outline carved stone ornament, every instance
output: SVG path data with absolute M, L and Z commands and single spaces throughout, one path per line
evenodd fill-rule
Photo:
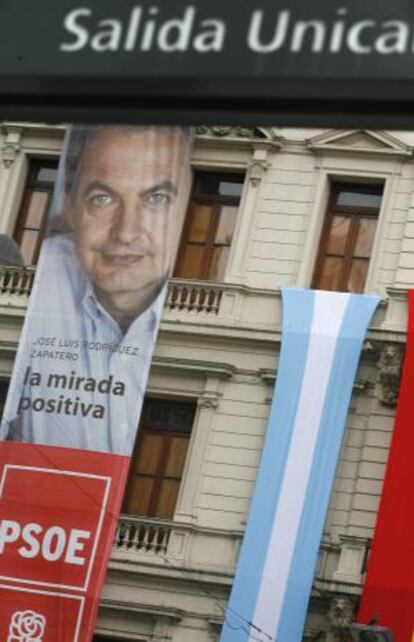
M 334 596 L 331 601 L 329 610 L 327 614 L 327 618 L 330 626 L 330 630 L 337 642 L 349 642 L 349 626 L 353 623 L 354 619 L 355 602 L 352 598 L 344 596 Z
M 226 138 L 224 137 L 232 138 L 255 139 L 259 138 L 266 139 L 265 135 L 259 130 L 253 127 L 245 127 L 239 126 L 235 127 L 225 126 L 206 126 L 205 125 L 197 127 L 196 132 L 199 135 L 206 136 L 210 136 L 218 138 Z
M 198 402 L 198 406 L 202 408 L 208 408 L 213 409 L 217 408 L 219 402 L 218 395 L 215 393 L 204 393 L 203 395 L 199 397 Z
M 20 151 L 21 147 L 21 136 L 22 132 L 21 128 L 12 126 L 14 127 L 7 127 L 5 131 L 5 135 L 4 146 L 2 150 L 2 160 L 5 167 L 9 169 L 15 161 L 17 156 Z
M 261 133 L 259 132 L 253 128 L 245 127 L 236 127 L 235 130 L 235 134 L 237 137 L 244 138 L 252 138 L 256 137 Z
M 403 356 L 403 346 L 396 343 L 385 343 L 382 347 L 378 363 L 379 372 L 378 381 L 380 388 L 380 400 L 383 405 L 389 407 L 395 407 L 397 403 L 399 391 Z
M 248 175 L 250 181 L 253 187 L 258 187 L 263 178 L 264 175 L 267 170 L 269 165 L 268 165 L 267 161 L 263 160 L 252 160 L 249 166 L 249 170 Z
M 11 167 L 16 159 L 17 155 L 19 151 L 19 147 L 17 145 L 9 144 L 3 148 L 2 153 L 2 160 L 5 167 L 7 168 Z

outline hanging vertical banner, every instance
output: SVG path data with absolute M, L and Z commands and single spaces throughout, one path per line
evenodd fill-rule
M 5 641 L 68 642 L 89 642 L 93 637 L 98 603 L 124 491 L 126 477 L 134 442 L 169 273 L 173 264 L 183 222 L 183 175 L 188 170 L 190 129 L 179 127 L 107 127 L 74 127 L 67 136 L 49 220 L 47 237 L 43 245 L 10 385 L 0 431 L 0 639 Z M 37 241 L 27 232 L 22 241 L 29 244 Z
M 283 289 L 283 325 L 282 344 L 276 384 L 264 446 L 249 517 L 220 642 L 251 642 L 256 641 L 301 642 L 307 606 L 309 600 L 317 556 L 361 348 L 368 325 L 380 297 L 295 289 Z
M 410 291 L 408 297 L 409 311 L 406 351 L 394 428 L 382 494 L 363 593 L 358 618 L 359 622 L 366 623 L 375 617 L 379 624 L 392 629 L 396 642 L 412 642 L 414 635 L 414 496 L 413 469 L 414 438 L 413 421 L 414 353 L 414 291 Z

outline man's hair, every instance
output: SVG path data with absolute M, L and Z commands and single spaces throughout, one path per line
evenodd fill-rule
M 67 144 L 64 173 L 64 183 L 66 194 L 72 194 L 78 181 L 78 176 L 81 166 L 80 162 L 85 149 L 88 143 L 102 131 L 111 126 L 85 126 L 73 126 L 70 131 Z M 169 125 L 165 126 L 157 126 L 143 125 L 139 126 L 127 125 L 124 126 L 120 125 L 115 127 L 118 129 L 132 130 L 136 132 L 156 129 L 162 131 L 179 131 L 185 138 L 190 143 L 193 135 L 193 129 L 189 127 Z

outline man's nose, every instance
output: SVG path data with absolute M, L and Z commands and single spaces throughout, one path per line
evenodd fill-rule
M 134 201 L 123 203 L 116 216 L 112 228 L 112 233 L 116 240 L 125 244 L 130 244 L 143 234 L 147 229 L 150 223 L 150 222 L 144 208 L 135 200 Z

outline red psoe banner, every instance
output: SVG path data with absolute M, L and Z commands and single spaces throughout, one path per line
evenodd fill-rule
M 103 582 L 121 504 L 129 461 L 128 457 L 45 446 L 2 442 L 0 451 L 0 639 L 10 642 L 32 639 L 44 642 L 87 642 L 92 636 L 101 586 Z
M 414 422 L 413 418 L 414 382 L 414 291 L 410 291 L 408 296 L 409 310 L 407 345 L 393 435 L 369 564 L 358 617 L 358 622 L 367 623 L 374 617 L 380 625 L 391 628 L 394 633 L 396 642 L 412 642 L 414 635 L 414 449 Z

